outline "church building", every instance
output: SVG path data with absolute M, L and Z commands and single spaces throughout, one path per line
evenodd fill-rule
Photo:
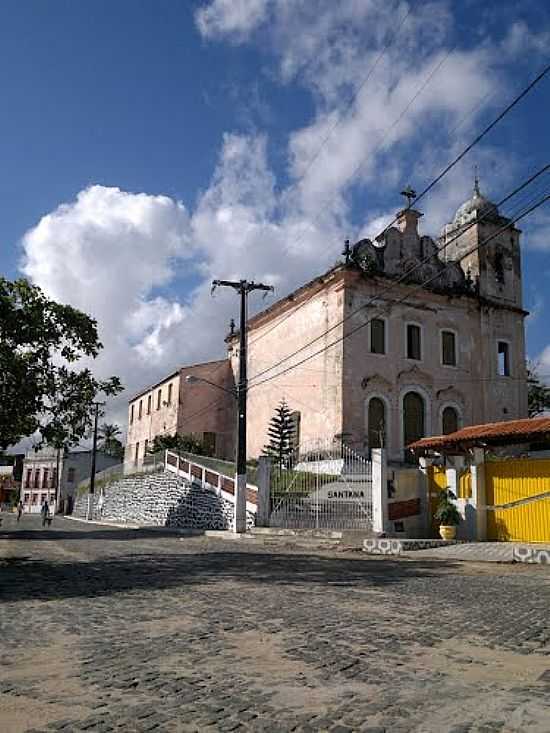
M 302 447 L 317 441 L 341 441 L 363 454 L 373 447 L 386 447 L 391 461 L 407 460 L 406 446 L 420 437 L 448 433 L 462 426 L 527 417 L 527 388 L 521 270 L 519 232 L 480 191 L 476 180 L 472 197 L 460 207 L 437 241 L 419 232 L 420 212 L 408 207 L 397 213 L 395 222 L 373 241 L 364 239 L 345 249 L 344 260 L 248 320 L 248 453 L 251 458 L 260 455 L 266 443 L 268 424 L 283 397 L 292 411 Z M 225 457 L 230 457 L 234 442 L 228 439 L 227 416 L 235 408 L 231 395 L 219 392 L 219 398 L 224 404 L 220 443 Z M 238 377 L 239 337 L 234 331 L 226 339 L 230 369 L 235 383 Z M 183 420 L 178 420 L 178 432 L 189 432 Z M 223 372 L 223 386 L 227 389 L 227 373 Z

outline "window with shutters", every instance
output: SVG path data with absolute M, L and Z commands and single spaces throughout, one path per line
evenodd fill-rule
M 49 488 L 48 486 L 48 482 L 49 470 L 46 468 L 43 469 L 42 478 L 42 488 Z
M 150 415 L 151 413 L 151 407 L 152 397 L 153 396 L 149 395 L 147 401 L 147 415 Z
M 384 320 L 376 318 L 370 321 L 370 352 L 376 354 L 386 354 L 385 331 L 386 324 Z
M 458 431 L 458 413 L 456 409 L 452 406 L 448 406 L 443 409 L 442 415 L 442 434 L 447 435 L 454 432 Z
M 421 360 L 421 330 L 420 326 L 413 324 L 407 324 L 406 337 L 406 353 L 408 359 Z
M 138 419 L 141 419 L 142 417 L 142 400 L 139 401 L 138 415 Z
M 171 384 L 169 384 L 168 389 L 167 404 L 170 405 L 172 401 L 172 389 L 173 385 Z
M 455 333 L 451 331 L 441 331 L 442 364 L 446 366 L 457 366 L 456 338 Z
M 383 448 L 386 444 L 385 440 L 386 430 L 386 407 L 384 401 L 380 398 L 374 397 L 370 399 L 368 406 L 368 445 L 369 449 L 376 448 Z
M 162 391 L 160 388 L 157 393 L 157 405 L 156 409 L 159 410 L 160 410 L 161 405 Z

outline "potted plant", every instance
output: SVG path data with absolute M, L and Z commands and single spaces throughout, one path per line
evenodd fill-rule
M 439 530 L 441 538 L 445 540 L 453 540 L 456 536 L 456 526 L 461 522 L 461 516 L 456 506 L 452 501 L 457 497 L 449 490 L 443 490 L 439 498 L 438 503 L 434 516 L 440 525 Z

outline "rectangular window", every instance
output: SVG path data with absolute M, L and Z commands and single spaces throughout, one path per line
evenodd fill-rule
M 505 342 L 498 341 L 498 374 L 501 376 L 510 376 L 509 344 Z
M 36 504 L 38 500 L 38 494 L 33 494 L 31 498 L 31 500 L 32 504 Z
M 49 488 L 48 483 L 48 478 L 49 470 L 46 468 L 43 469 L 42 480 L 42 488 Z
M 134 420 L 134 406 L 132 403 L 130 411 L 130 424 L 132 424 Z
M 47 494 L 43 493 L 42 495 L 41 493 L 40 501 L 42 505 L 47 499 Z
M 151 413 L 151 406 L 152 396 L 150 395 L 148 396 L 147 405 L 147 414 L 150 415 Z
M 27 469 L 26 482 L 26 487 L 29 488 L 32 486 L 32 469 Z
M 30 497 L 29 493 L 25 493 L 24 496 L 24 503 L 27 504 L 29 503 L 29 497 Z
M 441 335 L 442 361 L 443 365 L 456 366 L 457 362 L 456 355 L 456 337 L 454 332 L 448 331 L 442 331 Z
M 75 479 L 75 468 L 73 467 L 69 467 L 71 468 L 68 468 L 67 478 L 67 482 L 70 483 L 74 483 Z
M 144 443 L 144 455 L 145 457 L 147 453 L 149 440 L 147 438 Z
M 370 324 L 370 352 L 376 354 L 385 354 L 385 321 L 381 319 L 373 319 Z
M 159 410 L 161 406 L 161 401 L 162 391 L 160 388 L 157 393 L 157 410 Z
M 142 400 L 139 401 L 138 415 L 138 419 L 141 419 L 142 417 Z
M 40 488 L 40 470 L 38 469 L 36 469 L 34 476 L 34 488 L 36 489 Z
M 137 465 L 139 456 L 139 442 L 137 442 L 135 446 L 135 456 L 134 460 L 136 465 Z
M 168 387 L 168 391 L 167 404 L 169 405 L 171 404 L 172 396 L 172 385 L 171 383 Z
M 407 324 L 407 358 L 417 360 L 421 360 L 421 330 L 419 326 L 411 324 Z

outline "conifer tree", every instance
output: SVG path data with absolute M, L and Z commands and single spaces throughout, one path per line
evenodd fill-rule
M 289 464 L 294 447 L 295 428 L 291 412 L 284 398 L 283 398 L 276 409 L 274 415 L 271 419 L 268 429 L 268 436 L 269 442 L 264 448 L 264 454 L 270 456 L 278 467 L 282 468 Z

